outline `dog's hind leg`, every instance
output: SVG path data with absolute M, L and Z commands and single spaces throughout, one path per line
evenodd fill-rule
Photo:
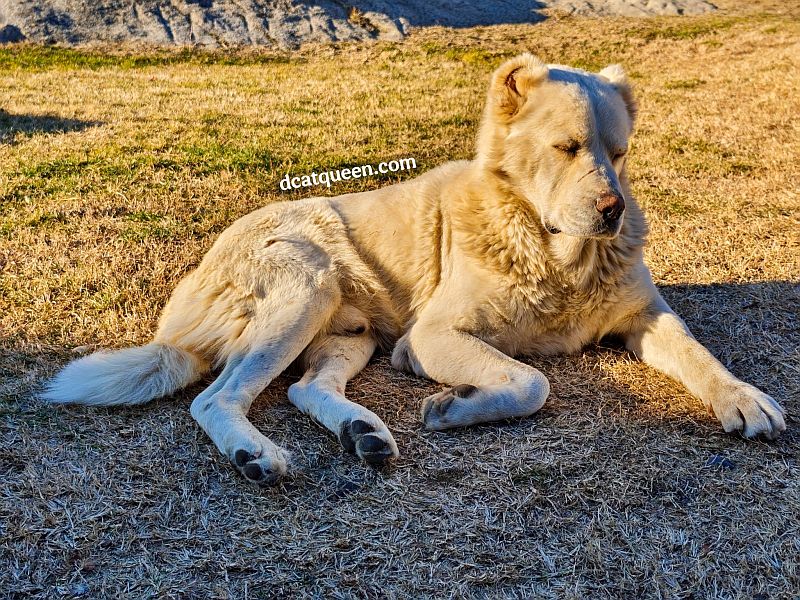
M 321 336 L 312 343 L 305 355 L 307 370 L 301 380 L 290 387 L 288 392 L 289 400 L 303 412 L 311 416 L 336 435 L 345 449 L 372 465 L 381 465 L 398 454 L 397 446 L 391 433 L 379 417 L 364 407 L 347 399 L 344 394 L 346 382 L 363 369 L 376 348 L 376 343 L 363 317 L 350 307 L 346 307 L 350 311 L 349 325 L 340 332 Z
M 229 358 L 219 378 L 192 402 L 191 413 L 218 448 L 247 479 L 261 485 L 272 485 L 287 471 L 288 453 L 259 432 L 246 417 L 247 413 L 253 401 L 273 379 L 289 366 L 327 323 L 339 302 L 338 290 L 308 286 L 293 290 L 290 295 L 262 299 L 257 303 L 246 335 L 249 340 L 248 349 L 243 355 Z

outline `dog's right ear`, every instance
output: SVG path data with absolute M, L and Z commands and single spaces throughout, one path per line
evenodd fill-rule
M 489 105 L 494 117 L 503 122 L 507 122 L 517 115 L 525 104 L 530 92 L 541 81 L 547 77 L 548 71 L 546 64 L 536 57 L 528 53 L 526 53 L 509 60 L 502 64 L 493 74 L 489 92 Z

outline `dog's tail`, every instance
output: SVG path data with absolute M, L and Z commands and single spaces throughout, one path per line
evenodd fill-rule
M 208 364 L 197 355 L 176 346 L 155 342 L 142 346 L 113 351 L 101 351 L 71 362 L 52 379 L 40 397 L 52 403 L 75 403 L 104 406 L 141 404 L 172 393 L 199 379 L 209 368 Z

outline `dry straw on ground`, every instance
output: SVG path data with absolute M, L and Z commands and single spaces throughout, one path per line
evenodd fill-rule
M 800 591 L 800 478 L 798 474 L 799 277 L 800 24 L 781 4 L 728 5 L 714 16 L 646 20 L 554 18 L 539 25 L 419 32 L 403 43 L 314 48 L 298 54 L 99 53 L 0 49 L 0 354 L 0 596 L 9 598 L 532 597 L 790 598 Z M 771 445 L 727 436 L 684 390 L 614 347 L 589 348 L 580 356 L 532 360 L 552 381 L 552 396 L 542 412 L 531 419 L 444 433 L 422 432 L 417 415 L 420 400 L 440 386 L 392 371 L 381 357 L 348 387 L 350 397 L 376 411 L 396 434 L 403 457 L 387 472 L 374 472 L 343 452 L 329 434 L 300 415 L 285 401 L 289 378 L 281 378 L 256 402 L 251 418 L 265 433 L 295 453 L 295 474 L 275 490 L 259 490 L 239 479 L 191 420 L 187 404 L 201 386 L 144 407 L 119 410 L 45 407 L 33 397 L 39 381 L 80 350 L 145 343 L 171 289 L 234 218 L 265 203 L 288 198 L 277 189 L 284 175 L 413 155 L 422 169 L 469 155 L 488 74 L 501 59 L 527 48 L 552 61 L 593 68 L 620 61 L 631 73 L 641 99 L 641 117 L 629 160 L 634 187 L 653 224 L 647 259 L 664 293 L 697 334 L 733 372 L 780 399 L 789 411 L 788 432 Z M 360 180 L 330 191 L 370 189 L 394 178 Z

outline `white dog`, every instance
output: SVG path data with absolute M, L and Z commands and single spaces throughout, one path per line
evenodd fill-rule
M 692 335 L 660 296 L 641 257 L 647 228 L 639 207 L 630 194 L 625 173 L 626 153 L 636 111 L 631 90 L 621 69 L 613 65 L 596 74 L 542 62 L 527 53 L 502 64 L 492 77 L 474 160 L 449 163 L 410 181 L 370 192 L 273 204 L 241 218 L 222 234 L 196 270 L 180 282 L 165 309 L 153 342 L 141 347 L 93 354 L 69 364 L 50 384 L 44 396 L 51 401 L 105 405 L 142 403 L 193 383 L 213 367 L 223 367 L 218 379 L 192 402 L 191 413 L 221 451 L 251 482 L 273 484 L 287 469 L 285 452 L 260 433 L 245 417 L 252 402 L 275 377 L 296 361 L 306 370 L 303 378 L 289 388 L 290 401 L 336 434 L 346 449 L 377 465 L 398 454 L 396 443 L 381 418 L 344 397 L 345 383 L 365 366 L 376 348 L 393 349 L 393 366 L 454 386 L 423 401 L 422 418 L 430 430 L 531 415 L 541 408 L 549 393 L 549 383 L 539 370 L 511 358 L 516 355 L 572 353 L 610 333 L 621 337 L 637 357 L 681 382 L 715 414 L 726 430 L 773 438 L 785 429 L 783 410 L 771 397 L 732 376 Z

